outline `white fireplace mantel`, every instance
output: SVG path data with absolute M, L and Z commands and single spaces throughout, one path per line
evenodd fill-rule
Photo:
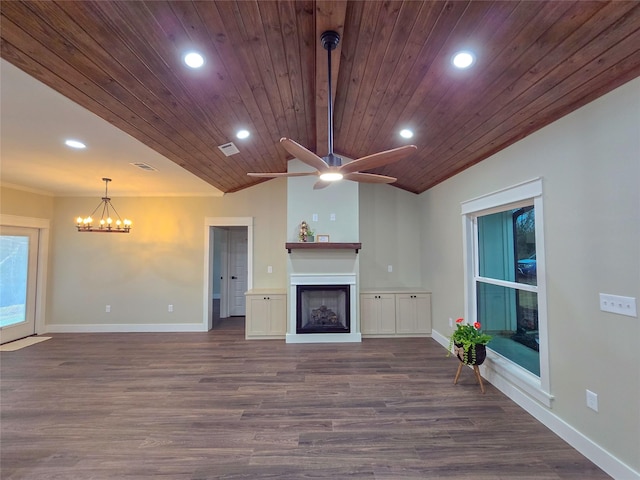
M 289 315 L 289 322 L 288 331 L 286 338 L 286 343 L 329 343 L 352 342 L 360 342 L 362 341 L 357 314 L 357 302 L 358 298 L 356 288 L 357 275 L 353 274 L 334 273 L 330 274 L 290 274 Z M 349 285 L 350 296 L 349 300 L 350 306 L 351 329 L 350 333 L 322 333 L 296 334 L 296 312 L 297 290 L 297 285 Z

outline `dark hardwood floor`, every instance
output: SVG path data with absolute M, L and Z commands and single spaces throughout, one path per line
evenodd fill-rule
M 212 302 L 212 329 L 216 331 L 223 330 L 240 330 L 245 331 L 245 324 L 246 320 L 245 316 L 237 316 L 220 318 L 220 300 L 215 298 Z
M 445 356 L 445 350 L 432 339 L 366 339 L 360 344 L 289 344 L 277 340 L 246 341 L 242 329 L 221 329 L 206 333 L 54 334 L 52 339 L 18 351 L 1 353 L 1 479 L 310 479 L 598 479 L 609 477 L 489 384 L 483 396 L 470 369 L 464 369 L 458 386 L 452 383 L 459 362 Z

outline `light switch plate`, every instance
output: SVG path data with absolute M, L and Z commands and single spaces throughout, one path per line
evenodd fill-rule
M 601 311 L 609 312 L 632 317 L 637 317 L 636 299 L 633 297 L 627 297 L 609 294 L 601 293 L 599 295 Z
M 587 389 L 586 392 L 586 401 L 587 407 L 597 412 L 598 412 L 598 395 L 595 393 Z

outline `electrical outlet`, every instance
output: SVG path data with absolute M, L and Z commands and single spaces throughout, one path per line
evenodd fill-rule
M 393 272 L 393 268 L 392 265 L 388 265 L 388 271 L 389 273 Z
M 267 268 L 267 273 L 273 273 L 273 268 L 270 264 Z
M 318 220 L 318 215 L 317 213 L 313 213 L 312 216 L 312 221 L 317 222 Z
M 598 395 L 595 393 L 587 389 L 586 392 L 586 403 L 587 407 L 597 412 L 598 412 Z
M 105 310 L 106 313 L 110 313 L 111 311 L 111 307 L 110 305 L 106 305 Z
M 600 293 L 599 296 L 601 311 L 609 312 L 632 317 L 637 317 L 636 299 L 633 297 L 627 297 L 609 294 Z
M 331 213 L 330 216 L 330 221 L 335 221 L 336 219 L 336 215 L 335 213 Z
M 453 327 L 453 320 L 450 316 L 449 321 L 449 326 L 452 327 Z
M 171 313 L 173 312 L 173 304 L 169 304 L 168 307 L 168 312 Z

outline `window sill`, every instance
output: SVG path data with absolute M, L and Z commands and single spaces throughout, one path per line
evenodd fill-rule
M 542 389 L 540 378 L 532 374 L 525 369 L 516 364 L 499 354 L 488 348 L 487 351 L 487 359 L 484 364 L 487 378 L 492 384 L 499 380 L 495 376 L 502 378 L 503 380 L 517 388 L 546 407 L 551 408 L 553 397 L 554 396 Z

